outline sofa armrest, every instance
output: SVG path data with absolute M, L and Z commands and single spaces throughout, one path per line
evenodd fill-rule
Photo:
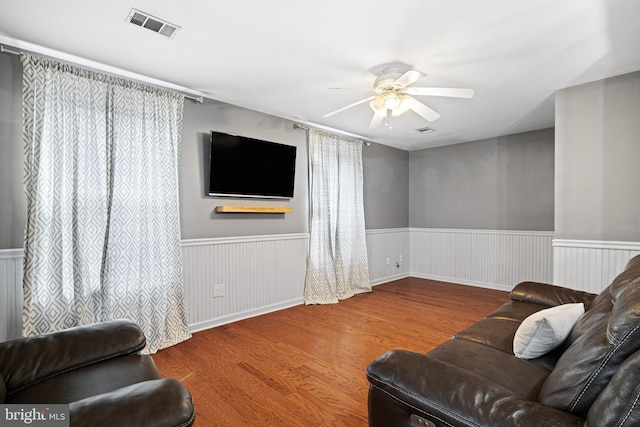
M 512 300 L 539 304 L 551 307 L 563 304 L 572 303 L 584 303 L 586 309 L 597 295 L 582 291 L 544 283 L 532 282 L 521 282 L 513 288 L 510 294 Z
M 7 393 L 16 391 L 59 374 L 100 361 L 128 354 L 137 353 L 145 347 L 146 342 L 143 332 L 137 324 L 128 320 L 118 320 L 77 327 L 37 336 L 23 338 L 0 343 L 0 372 L 5 384 Z
M 70 421 L 72 426 L 77 427 L 123 426 L 150 427 L 178 426 L 185 427 L 193 424 L 195 415 L 191 394 L 180 382 L 174 379 L 156 379 L 128 386 L 115 391 L 86 398 L 70 404 Z
M 369 417 L 370 427 L 391 425 L 398 426 L 411 426 L 410 416 L 415 414 L 438 425 L 470 425 L 538 427 L 542 419 L 549 425 L 582 425 L 584 420 L 572 414 L 539 404 L 516 395 L 511 391 L 475 373 L 424 355 L 406 351 L 391 351 L 373 361 L 367 369 L 367 376 L 371 384 L 369 394 Z

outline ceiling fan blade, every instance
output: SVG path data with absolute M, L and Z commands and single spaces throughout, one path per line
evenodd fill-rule
M 338 109 L 324 115 L 323 114 L 323 118 L 331 117 L 332 116 L 348 109 L 356 106 L 363 103 L 371 101 L 377 97 L 375 95 L 358 101 Z
M 402 87 L 406 87 L 410 85 L 418 80 L 425 75 L 419 71 L 415 70 L 409 70 L 397 79 L 395 80 L 393 84 Z
M 415 112 L 426 120 L 430 122 L 434 121 L 441 117 L 441 115 L 432 109 L 428 107 L 424 104 L 418 101 L 414 98 L 407 96 L 406 102 L 408 103 L 409 108 Z
M 378 128 L 381 124 L 385 117 L 375 113 L 374 113 L 371 121 L 369 127 L 371 129 Z
M 408 87 L 404 92 L 411 95 L 441 96 L 446 97 L 469 98 L 473 98 L 474 94 L 474 90 L 465 88 L 447 88 L 425 87 Z

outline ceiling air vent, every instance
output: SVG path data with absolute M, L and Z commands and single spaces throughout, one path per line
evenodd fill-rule
M 150 15 L 144 12 L 134 9 L 132 9 L 128 16 L 127 21 L 138 26 L 143 27 L 167 37 L 172 38 L 180 28 L 180 27 Z
M 430 133 L 435 132 L 435 129 L 428 127 L 423 127 L 415 130 L 421 133 Z

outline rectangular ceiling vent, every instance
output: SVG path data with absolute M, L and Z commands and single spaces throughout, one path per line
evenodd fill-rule
M 435 129 L 428 127 L 423 127 L 415 130 L 421 133 L 430 133 L 435 132 Z
M 149 14 L 132 8 L 126 21 L 138 26 L 143 27 L 162 35 L 172 39 L 180 28 L 180 27 L 155 17 Z

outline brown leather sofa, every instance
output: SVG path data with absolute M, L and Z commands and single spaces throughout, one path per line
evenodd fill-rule
M 195 413 L 190 392 L 175 379 L 161 378 L 150 356 L 139 354 L 146 344 L 144 334 L 135 322 L 119 320 L 68 329 L 63 331 L 9 341 L 0 343 L 0 401 L 4 404 L 69 404 L 70 426 L 188 426 L 193 424 Z
M 369 423 L 371 427 L 394 426 L 494 426 L 558 426 L 621 427 L 640 426 L 640 256 L 636 256 L 605 290 L 596 295 L 551 285 L 531 282 L 520 283 L 511 292 L 511 301 L 425 355 L 399 350 L 389 352 L 374 360 L 366 370 L 369 381 Z M 538 358 L 526 360 L 515 356 L 513 350 L 514 335 L 522 321 L 534 312 L 562 304 L 583 302 L 586 310 L 561 346 Z

